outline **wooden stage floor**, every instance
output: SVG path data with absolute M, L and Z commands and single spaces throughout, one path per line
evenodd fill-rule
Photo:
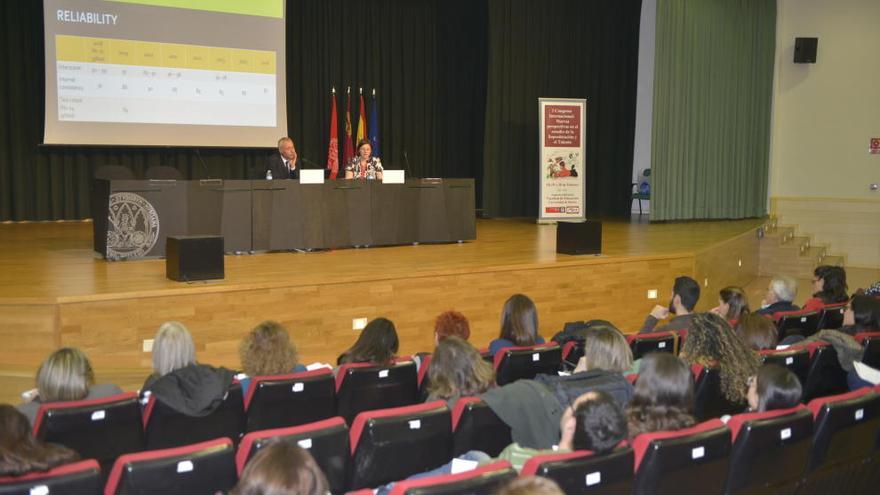
M 113 381 L 128 389 L 137 389 L 150 367 L 150 354 L 142 351 L 143 340 L 151 338 L 160 322 L 174 318 L 185 323 L 195 336 L 200 361 L 238 368 L 237 347 L 242 335 L 262 319 L 276 319 L 289 327 L 303 362 L 330 362 L 357 337 L 351 326 L 353 318 L 387 316 L 397 324 L 402 354 L 431 349 L 433 319 L 443 310 L 456 308 L 472 320 L 472 342 L 480 348 L 497 335 L 499 313 L 504 300 L 516 291 L 526 293 L 537 302 L 543 335 L 549 339 L 566 321 L 599 318 L 609 319 L 628 332 L 637 330 L 644 316 L 656 302 L 667 303 L 673 277 L 688 273 L 705 284 L 704 310 L 714 305 L 718 288 L 730 284 L 746 285 L 757 276 L 757 237 L 754 232 L 763 219 L 652 224 L 634 219 L 604 221 L 602 256 L 572 256 L 555 254 L 555 226 L 510 219 L 477 220 L 477 241 L 454 244 L 404 246 L 305 253 L 273 253 L 225 257 L 226 280 L 187 284 L 165 280 L 164 260 L 106 262 L 92 253 L 91 222 L 0 223 L 0 400 L 15 402 L 20 391 L 31 386 L 35 370 L 46 354 L 59 345 L 83 347 L 92 360 L 100 381 Z M 659 289 L 659 301 L 646 299 L 647 289 Z

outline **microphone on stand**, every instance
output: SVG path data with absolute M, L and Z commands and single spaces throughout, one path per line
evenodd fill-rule
M 408 159 L 408 155 L 406 150 L 404 148 L 403 152 L 403 156 L 405 160 L 406 165 L 406 169 L 411 169 L 410 163 L 409 163 Z

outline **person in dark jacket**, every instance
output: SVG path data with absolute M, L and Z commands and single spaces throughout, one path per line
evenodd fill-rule
M 756 311 L 757 314 L 772 316 L 775 320 L 777 314 L 785 312 L 796 311 L 800 309 L 793 301 L 797 295 L 797 283 L 793 278 L 783 275 L 778 275 L 773 278 L 769 284 L 768 289 L 762 301 L 761 309 Z
M 693 278 L 682 276 L 675 279 L 670 302 L 668 307 L 656 305 L 646 319 L 639 333 L 647 333 L 689 329 L 691 324 L 691 314 L 700 296 L 700 286 Z M 657 328 L 659 321 L 667 318 L 671 314 L 676 315 L 664 325 Z
M 183 324 L 178 322 L 166 322 L 161 325 L 155 337 L 152 356 L 154 371 L 146 380 L 141 391 L 142 395 L 150 395 L 177 412 L 190 416 L 202 417 L 211 413 L 222 404 L 234 379 L 234 371 L 196 363 L 194 342 L 189 332 Z

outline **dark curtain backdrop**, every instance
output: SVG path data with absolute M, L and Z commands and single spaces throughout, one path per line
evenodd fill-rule
M 370 107 L 369 90 L 377 88 L 383 162 L 390 168 L 405 168 L 411 177 L 474 177 L 477 181 L 478 205 L 485 204 L 497 216 L 535 215 L 537 195 L 534 170 L 537 159 L 537 96 L 589 98 L 587 152 L 588 213 L 594 214 L 625 213 L 630 208 L 625 197 L 630 175 L 635 102 L 639 1 L 611 0 L 529 2 L 517 0 L 287 0 L 288 125 L 300 155 L 322 169 L 326 162 L 329 133 L 330 87 L 337 86 L 340 140 L 344 135 L 344 88 L 352 85 L 352 123 L 357 122 L 357 87 L 364 87 L 368 112 Z M 92 147 L 40 146 L 43 128 L 43 22 L 41 1 L 0 2 L 0 60 L 8 69 L 0 79 L 0 220 L 47 220 L 89 218 L 89 186 L 96 167 L 120 163 L 141 176 L 150 165 L 168 165 L 181 170 L 186 178 L 246 178 L 265 161 L 269 149 Z
M 538 97 L 587 98 L 585 175 L 586 179 L 586 209 L 588 216 L 629 214 L 635 120 L 639 31 L 641 0 L 509 0 L 489 2 L 489 62 L 484 157 L 483 205 L 490 214 L 502 216 L 536 216 L 539 191 L 536 166 L 538 162 Z

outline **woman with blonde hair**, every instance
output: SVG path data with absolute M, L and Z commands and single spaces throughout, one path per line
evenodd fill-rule
M 454 336 L 445 338 L 437 345 L 428 370 L 428 400 L 446 400 L 451 409 L 458 398 L 468 396 L 473 396 L 483 393 L 494 385 L 494 372 L 492 366 L 484 360 L 478 351 L 466 341 Z
M 290 339 L 289 333 L 280 323 L 273 321 L 264 321 L 251 330 L 242 341 L 239 347 L 239 355 L 243 371 L 248 377 L 239 379 L 245 396 L 250 383 L 250 377 L 277 375 L 295 372 L 306 371 L 306 368 L 298 363 L 298 355 L 296 347 Z
M 173 410 L 186 415 L 201 417 L 210 414 L 222 404 L 233 382 L 234 374 L 231 370 L 196 363 L 194 342 L 189 331 L 182 323 L 171 321 L 160 325 L 154 341 L 152 356 L 154 372 L 147 379 L 142 389 L 142 395 L 150 394 Z
M 75 348 L 61 348 L 52 353 L 41 365 L 36 375 L 36 395 L 31 401 L 18 406 L 19 411 L 26 415 L 32 425 L 41 404 L 55 402 L 73 401 L 102 398 L 122 393 L 121 389 L 117 386 L 112 384 L 105 384 L 95 385 L 94 373 L 90 362 L 83 352 Z

